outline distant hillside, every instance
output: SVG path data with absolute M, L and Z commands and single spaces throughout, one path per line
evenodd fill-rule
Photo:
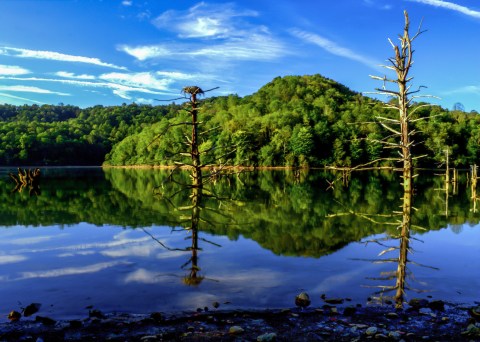
M 251 95 L 242 98 L 234 95 L 202 99 L 200 118 L 203 132 L 201 149 L 213 151 L 202 156 L 204 162 L 214 162 L 219 158 L 226 160 L 225 153 L 234 149 L 227 162 L 233 165 L 258 166 L 321 166 L 325 165 L 352 166 L 376 160 L 380 157 L 396 156 L 396 151 L 383 149 L 377 141 L 391 134 L 374 122 L 377 115 L 396 117 L 397 113 L 383 109 L 383 103 L 363 96 L 334 81 L 318 75 L 278 77 Z M 167 165 L 178 159 L 178 152 L 184 151 L 183 136 L 190 128 L 170 125 L 190 120 L 183 106 L 173 104 L 156 106 L 131 104 L 111 107 L 96 106 L 84 109 L 66 105 L 20 106 L 0 105 L 0 165 L 133 165 L 142 164 Z M 421 143 L 414 147 L 414 153 L 428 155 L 420 161 L 424 166 L 433 167 L 444 159 L 444 151 L 448 146 L 454 166 L 465 166 L 478 162 L 480 155 L 480 118 L 477 114 L 446 110 L 436 106 L 418 109 L 416 117 L 433 117 L 428 120 L 414 122 L 417 134 L 413 139 Z
M 201 117 L 206 134 L 202 135 L 202 150 L 214 148 L 213 152 L 203 158 L 205 162 L 214 162 L 228 151 L 230 146 L 236 146 L 235 152 L 230 156 L 229 163 L 233 165 L 258 166 L 322 166 L 326 165 L 351 166 L 370 162 L 382 158 L 397 157 L 396 150 L 384 149 L 378 141 L 391 134 L 374 121 L 378 115 L 395 117 L 399 114 L 384 108 L 383 103 L 361 95 L 334 81 L 318 75 L 278 77 L 251 95 L 243 98 L 234 95 L 206 99 L 202 104 Z M 433 167 L 444 159 L 444 151 L 448 146 L 456 166 L 465 166 L 475 163 L 480 157 L 480 135 L 478 115 L 456 111 L 450 112 L 437 106 L 418 109 L 416 118 L 432 116 L 431 120 L 417 121 L 415 125 L 418 132 L 414 139 L 423 143 L 414 147 L 414 153 L 428 156 L 420 161 L 424 166 Z M 186 128 L 177 126 L 166 129 L 172 124 L 188 120 L 188 114 L 184 112 L 173 118 L 165 118 L 116 144 L 106 158 L 106 164 L 117 165 L 153 164 L 170 165 L 183 148 L 183 136 Z

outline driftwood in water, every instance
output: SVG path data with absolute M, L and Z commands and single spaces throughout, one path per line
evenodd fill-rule
M 31 169 L 24 169 L 18 168 L 18 174 L 9 173 L 10 178 L 15 182 L 15 187 L 11 192 L 22 192 L 24 188 L 28 186 L 29 188 L 30 195 L 34 194 L 39 195 L 40 193 L 39 183 L 40 181 L 41 171 L 39 168 Z

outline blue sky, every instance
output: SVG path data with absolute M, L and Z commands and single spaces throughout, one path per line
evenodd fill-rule
M 106 106 L 132 102 L 158 104 L 154 99 L 168 99 L 178 97 L 183 86 L 197 85 L 204 89 L 220 87 L 210 95 L 236 94 L 243 96 L 251 94 L 277 76 L 319 74 L 335 80 L 358 92 L 368 92 L 381 85 L 368 76 L 391 74 L 381 67 L 393 53 L 388 38 L 394 40 L 403 30 L 403 10 L 408 10 L 411 20 L 411 32 L 415 33 L 423 17 L 422 29 L 428 30 L 415 41 L 413 87 L 428 86 L 421 94 L 437 96 L 441 99 L 428 100 L 450 110 L 456 102 L 462 103 L 467 111 L 480 110 L 480 2 L 463 0 L 451 2 L 436 0 L 244 0 L 240 1 L 92 0 L 0 0 L 0 103 L 23 104 L 70 104 L 86 107 L 100 104 Z

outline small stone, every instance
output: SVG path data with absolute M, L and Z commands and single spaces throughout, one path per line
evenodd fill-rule
M 449 322 L 450 318 L 448 317 L 442 317 L 441 320 L 442 323 L 446 323 Z
M 353 316 L 356 312 L 356 308 L 351 306 L 349 306 L 344 309 L 343 314 L 345 316 Z
M 306 292 L 302 292 L 296 296 L 295 299 L 295 305 L 299 307 L 304 308 L 309 306 L 311 302 L 309 295 Z
M 220 304 L 219 302 L 215 301 L 212 303 L 212 305 L 215 309 L 219 308 Z
M 156 322 L 161 322 L 163 319 L 163 315 L 159 312 L 155 312 L 151 313 L 150 317 Z
M 338 314 L 338 309 L 336 307 L 332 307 L 330 310 L 330 313 L 333 314 Z
M 419 309 L 419 312 L 420 314 L 429 315 L 432 313 L 432 309 L 431 309 L 427 307 L 423 307 Z
M 442 311 L 446 310 L 445 309 L 445 303 L 441 300 L 435 300 L 428 303 L 428 307 L 433 310 Z
M 428 303 L 428 301 L 429 300 L 423 299 L 414 298 L 409 301 L 408 305 L 413 308 L 418 310 L 418 309 L 427 307 Z
M 326 303 L 334 305 L 343 304 L 344 300 L 345 299 L 339 298 L 331 298 L 329 299 L 324 299 L 324 300 Z
M 74 329 L 78 329 L 82 328 L 83 325 L 81 321 L 79 320 L 73 320 L 69 321 L 69 323 L 70 327 Z
M 274 333 L 265 333 L 265 334 L 258 336 L 257 339 L 258 342 L 265 342 L 276 341 L 277 335 Z
M 375 335 L 378 332 L 378 328 L 376 327 L 369 327 L 365 332 L 366 335 L 371 336 Z
M 388 339 L 388 336 L 387 336 L 383 334 L 380 333 L 375 335 L 375 339 L 381 339 L 379 340 Z
M 105 316 L 100 310 L 94 309 L 93 310 L 89 310 L 89 317 L 92 318 L 105 318 Z
M 139 339 L 142 341 L 158 341 L 158 336 L 154 335 L 147 335 L 142 337 Z
M 35 319 L 36 322 L 39 322 L 43 324 L 44 325 L 51 326 L 56 324 L 56 322 L 55 320 L 48 317 L 39 316 L 37 315 Z
M 24 317 L 28 317 L 38 312 L 41 306 L 41 304 L 39 303 L 33 303 L 24 308 L 23 313 Z
M 244 329 L 242 327 L 238 326 L 231 326 L 229 330 L 229 334 L 235 335 L 240 334 L 244 332 Z
M 209 310 L 209 309 L 206 305 L 204 308 L 205 313 L 206 312 L 210 311 Z
M 394 319 L 399 318 L 399 315 L 398 314 L 394 312 L 389 312 L 391 313 L 387 313 L 386 316 L 386 317 L 390 319 Z
M 354 324 L 357 328 L 361 329 L 365 329 L 368 328 L 368 325 L 362 324 Z
M 12 310 L 7 317 L 8 317 L 9 320 L 13 322 L 16 321 L 17 321 L 21 318 L 21 314 L 19 312 Z
M 388 337 L 392 338 L 396 340 L 399 340 L 401 338 L 401 334 L 397 331 L 390 331 L 388 335 Z

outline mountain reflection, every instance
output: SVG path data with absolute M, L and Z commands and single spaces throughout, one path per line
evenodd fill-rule
M 228 205 L 208 197 L 202 198 L 202 207 L 213 208 L 217 210 L 203 210 L 201 219 L 215 224 L 203 224 L 198 230 L 211 234 L 228 236 L 231 240 L 242 236 L 254 240 L 263 247 L 278 255 L 285 255 L 319 257 L 340 249 L 350 243 L 373 235 L 387 233 L 393 236 L 398 233 L 396 226 L 386 224 L 392 220 L 391 212 L 398 211 L 398 198 L 403 198 L 402 189 L 391 173 L 369 172 L 353 174 L 347 187 L 338 185 L 328 190 L 329 184 L 337 176 L 329 172 L 314 171 L 297 173 L 285 171 L 259 171 L 223 178 L 210 186 L 218 197 L 231 199 L 236 205 Z M 163 225 L 192 230 L 192 217 L 173 209 L 192 206 L 191 191 L 181 191 L 178 184 L 166 181 L 170 172 L 159 170 L 123 169 L 46 169 L 42 176 L 42 194 L 31 198 L 28 193 L 10 194 L 11 182 L 8 178 L 8 169 L 0 175 L 0 224 L 4 227 L 22 225 L 26 226 L 71 225 L 84 222 L 100 226 L 117 225 L 127 228 L 137 228 Z M 411 215 L 416 225 L 428 230 L 435 230 L 464 223 L 475 224 L 479 222 L 479 213 L 472 206 L 472 200 L 476 196 L 460 176 L 458 194 L 451 196 L 448 203 L 449 216 L 445 216 L 445 197 L 440 195 L 438 189 L 443 187 L 443 178 L 423 176 L 416 180 L 415 210 Z M 179 193 L 168 201 L 161 201 L 151 194 L 159 184 L 164 184 L 168 193 Z M 178 177 L 188 183 L 188 173 L 180 173 Z M 413 227 L 411 232 L 421 235 L 424 231 Z M 373 224 L 364 218 L 369 218 L 380 224 Z M 337 215 L 345 212 L 348 207 L 348 215 Z M 357 212 L 363 215 L 350 215 Z

